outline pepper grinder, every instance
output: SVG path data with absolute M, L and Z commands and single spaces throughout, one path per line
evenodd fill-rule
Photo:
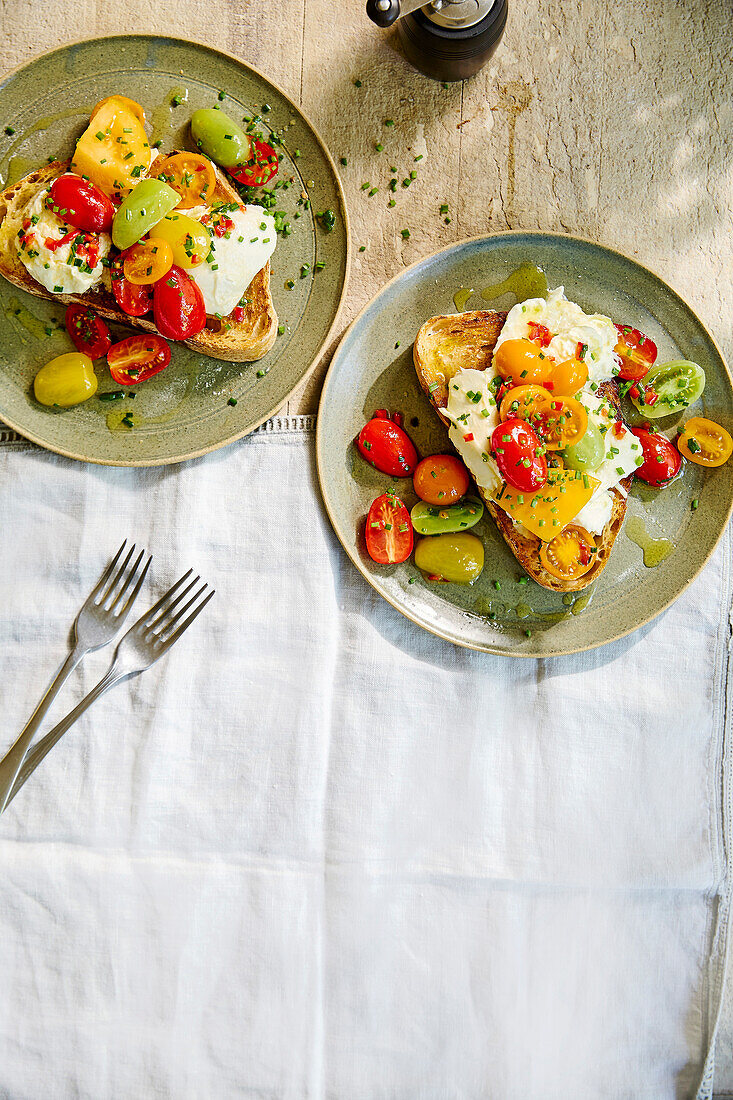
M 507 0 L 434 0 L 426 5 L 423 0 L 367 0 L 366 9 L 368 15 L 379 27 L 386 28 L 398 21 L 398 30 L 406 56 L 412 65 L 429 77 L 443 81 L 460 81 L 475 74 L 492 56 L 502 38 L 507 18 Z

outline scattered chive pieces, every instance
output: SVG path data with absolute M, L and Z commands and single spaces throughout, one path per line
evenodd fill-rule
M 492 583 L 493 583 L 493 586 L 497 591 L 501 589 L 501 585 L 500 581 L 495 579 Z
M 396 203 L 394 199 L 390 199 L 388 203 L 388 207 L 393 207 L 397 204 Z
M 383 151 L 384 147 L 382 143 L 379 142 L 375 144 L 375 150 L 379 152 Z
M 354 82 L 355 87 L 360 88 L 362 85 L 362 81 L 358 79 L 357 78 Z
M 10 126 L 6 126 L 4 129 L 5 134 L 9 136 L 13 136 L 16 132 L 14 128 Z
M 699 505 L 699 500 L 700 499 L 696 498 L 692 500 L 691 505 L 691 509 L 692 511 L 696 511 L 698 509 Z
M 285 330 L 285 326 L 282 324 L 280 324 L 277 329 L 278 335 L 280 335 L 284 334 Z
M 259 379 L 260 378 L 264 377 L 266 373 L 267 373 L 265 369 L 261 368 L 257 370 L 256 375 Z
M 362 245 L 359 247 L 359 251 L 360 253 L 365 251 L 366 250 L 366 246 Z
M 172 98 L 172 105 L 176 106 L 180 105 L 182 101 L 182 97 L 180 93 L 176 93 Z
M 346 157 L 344 156 L 340 157 L 340 162 L 342 166 L 347 166 L 348 162 Z
M 395 125 L 394 120 L 390 119 L 386 119 L 384 122 L 384 126 L 391 127 Z
M 230 406 L 236 406 L 237 404 L 237 399 L 231 396 L 228 400 L 227 404 Z M 220 98 L 224 98 L 221 95 L 220 93 Z
M 405 240 L 410 238 L 410 230 L 406 228 L 401 230 L 401 234 L 403 239 L 405 239 Z
M 218 93 L 218 97 L 219 101 L 223 101 L 225 98 L 226 93 L 222 90 L 221 89 Z

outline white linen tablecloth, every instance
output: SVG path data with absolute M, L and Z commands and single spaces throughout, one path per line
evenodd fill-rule
M 155 561 L 138 603 L 140 612 L 191 564 L 219 593 L 179 644 L 152 670 L 110 692 L 67 734 L 0 820 L 0 1095 L 17 1100 L 246 1097 L 357 1100 L 574 1100 L 709 1097 L 713 1039 L 722 986 L 728 915 L 728 677 L 731 589 L 731 530 L 700 577 L 665 615 L 629 638 L 589 653 L 553 660 L 514 660 L 458 649 L 412 626 L 368 587 L 340 549 L 319 503 L 311 433 L 284 418 L 239 444 L 183 466 L 135 471 L 81 465 L 29 447 L 0 447 L 0 660 L 2 751 L 10 744 L 63 657 L 70 624 L 104 563 L 126 535 L 152 550 Z M 110 651 L 101 651 L 74 673 L 48 720 L 59 718 L 105 670 Z

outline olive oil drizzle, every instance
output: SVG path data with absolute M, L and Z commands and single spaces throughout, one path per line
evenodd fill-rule
M 518 302 L 535 297 L 547 297 L 548 283 L 545 273 L 537 266 L 528 262 L 522 264 L 508 275 L 503 281 L 485 287 L 480 291 L 482 299 L 490 302 L 508 293 L 514 294 Z
M 668 539 L 663 537 L 655 538 L 650 535 L 646 528 L 642 519 L 637 516 L 631 516 L 627 521 L 624 529 L 628 538 L 643 550 L 643 564 L 649 568 L 654 568 L 672 554 L 675 545 Z
M 15 156 L 16 152 L 27 139 L 36 133 L 50 128 L 56 122 L 67 118 L 88 115 L 92 112 L 89 104 L 64 110 L 43 117 L 19 133 L 0 160 L 0 185 L 5 186 L 11 185 L 38 165 L 25 157 Z

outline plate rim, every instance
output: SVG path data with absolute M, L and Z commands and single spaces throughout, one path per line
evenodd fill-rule
M 327 399 L 328 389 L 340 351 L 364 315 L 389 288 L 418 267 L 464 246 L 496 239 L 533 236 L 565 240 L 598 248 L 636 266 L 661 283 L 679 304 L 692 315 L 717 352 L 733 389 L 733 373 L 716 339 L 689 304 L 666 279 L 651 268 L 619 250 L 582 236 L 543 230 L 509 229 L 463 238 L 421 257 L 392 276 L 364 305 L 345 330 L 334 353 L 323 381 L 316 425 L 316 466 L 320 491 L 329 521 L 343 549 L 364 578 L 380 597 L 416 626 L 458 647 L 508 658 L 557 658 L 602 648 L 634 633 L 663 614 L 687 589 L 705 567 L 725 534 L 733 514 L 733 493 L 719 533 L 697 569 L 685 581 L 681 588 L 652 614 L 601 642 L 561 649 L 549 653 L 537 647 L 513 651 L 453 637 L 446 631 L 419 621 L 394 599 L 379 587 L 377 579 L 367 570 L 358 554 L 354 554 L 342 538 L 325 489 L 325 476 L 322 466 L 322 428 L 321 409 Z
M 72 40 L 28 59 L 5 74 L 0 82 L 0 93 L 13 78 L 34 63 L 74 47 L 131 38 L 194 46 L 232 61 L 262 79 L 279 93 L 311 129 L 331 169 L 340 203 L 345 233 L 345 274 L 333 320 L 317 352 L 307 369 L 285 396 L 263 416 L 256 419 L 230 437 L 206 447 L 171 457 L 138 461 L 92 458 L 59 446 L 51 446 L 34 433 L 30 433 L 2 414 L 2 421 L 24 439 L 52 453 L 88 464 L 121 468 L 148 468 L 172 465 L 198 458 L 228 446 L 249 435 L 279 413 L 296 389 L 303 385 L 311 377 L 335 331 L 341 315 L 350 281 L 352 261 L 352 249 L 350 219 L 344 189 L 333 157 L 319 130 L 306 113 L 277 83 L 255 66 L 227 51 L 195 39 L 151 33 L 127 33 Z

